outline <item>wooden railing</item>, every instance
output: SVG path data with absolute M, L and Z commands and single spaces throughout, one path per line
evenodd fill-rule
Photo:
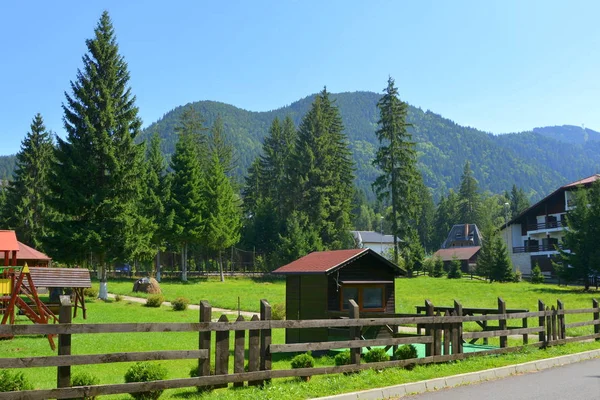
M 550 244 L 546 245 L 542 244 L 541 245 L 537 245 L 519 246 L 513 247 L 513 253 L 528 253 L 533 252 L 554 251 L 559 251 L 556 249 L 563 249 L 563 244 Z
M 542 230 L 558 228 L 567 227 L 567 222 L 562 220 L 558 220 L 554 221 L 551 221 L 539 223 L 529 224 L 527 226 L 527 230 L 530 231 Z
M 567 310 L 561 302 L 550 308 L 540 301 L 536 312 L 507 312 L 506 305 L 502 299 L 498 299 L 498 312 L 481 315 L 466 315 L 459 301 L 442 315 L 428 300 L 425 304 L 425 314 L 399 317 L 370 317 L 367 312 L 360 316 L 357 304 L 353 300 L 346 318 L 318 320 L 271 320 L 271 308 L 267 300 L 261 300 L 260 317 L 255 314 L 249 322 L 241 316 L 231 323 L 224 314 L 215 322 L 211 322 L 212 307 L 205 300 L 200 303 L 199 323 L 131 323 L 109 324 L 71 324 L 71 305 L 67 297 L 61 299 L 60 323 L 53 325 L 0 325 L 0 335 L 59 335 L 58 355 L 53 356 L 14 358 L 0 358 L 0 368 L 57 367 L 57 388 L 0 393 L 0 399 L 24 399 L 71 398 L 200 386 L 207 388 L 225 387 L 230 383 L 242 387 L 245 381 L 250 385 L 259 385 L 273 378 L 309 376 L 357 371 L 373 368 L 400 367 L 412 364 L 436 363 L 482 355 L 503 353 L 519 350 L 522 346 L 508 347 L 508 336 L 523 335 L 523 345 L 531 334 L 537 335 L 538 341 L 530 345 L 541 347 L 592 339 L 600 340 L 600 307 L 597 300 L 593 300 L 592 308 Z M 199 377 L 194 377 L 147 382 L 110 384 L 76 387 L 71 387 L 71 365 L 78 365 L 175 359 L 198 359 Z M 199 332 L 198 349 L 78 355 L 71 355 L 71 335 L 105 333 L 123 334 L 135 332 Z M 272 354 L 336 349 L 349 348 L 351 352 L 351 365 L 299 369 L 271 370 Z M 349 328 L 349 339 L 340 341 L 285 344 L 272 344 L 271 329 L 303 329 L 307 328 Z M 371 346 L 395 346 L 420 342 L 426 346 L 426 356 L 421 358 L 361 364 L 361 348 Z M 364 327 L 379 326 L 397 327 L 415 324 L 423 328 L 425 333 L 365 340 L 361 339 L 361 332 Z M 464 340 L 499 337 L 499 348 L 472 353 L 463 353 Z M 568 328 L 593 326 L 593 334 L 577 337 L 566 337 Z M 536 327 L 509 327 L 509 320 L 523 321 L 528 318 L 538 318 Z M 466 333 L 464 323 L 486 321 L 486 330 Z M 575 314 L 593 314 L 590 320 L 568 323 L 565 316 Z M 211 375 L 211 338 L 214 332 L 215 339 L 214 360 L 214 375 Z M 233 373 L 229 373 L 231 331 L 233 334 Z M 495 322 L 499 325 L 493 326 L 488 322 Z M 248 365 L 246 372 L 244 367 L 246 360 Z M 244 358 L 248 349 L 248 360 Z

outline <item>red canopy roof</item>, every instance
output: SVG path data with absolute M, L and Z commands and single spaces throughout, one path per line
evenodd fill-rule
M 455 256 L 459 260 L 468 260 L 476 254 L 481 248 L 480 246 L 472 246 L 468 247 L 458 247 L 443 249 L 438 250 L 434 255 L 434 257 L 437 256 L 441 257 L 443 261 L 451 261 Z
M 292 273 L 325 273 L 355 258 L 362 253 L 369 251 L 368 247 L 361 249 L 354 249 L 329 251 L 313 252 L 299 259 L 277 269 L 272 273 L 279 273 L 283 274 Z
M 18 255 L 18 260 L 34 260 L 49 261 L 52 259 L 45 254 L 30 247 L 18 241 L 19 250 Z
M 11 230 L 0 230 L 0 251 L 19 251 L 19 248 L 15 232 Z

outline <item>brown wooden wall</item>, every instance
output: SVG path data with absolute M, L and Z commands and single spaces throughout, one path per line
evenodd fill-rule
M 327 278 L 325 274 L 310 275 L 296 275 L 288 276 L 286 280 L 286 318 L 302 320 L 311 319 L 327 319 Z M 286 329 L 286 343 L 293 343 L 317 341 L 327 341 L 327 328 L 303 329 L 302 330 Z

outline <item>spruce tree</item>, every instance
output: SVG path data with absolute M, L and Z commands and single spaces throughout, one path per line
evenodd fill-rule
M 490 281 L 509 282 L 513 281 L 514 276 L 512 264 L 510 260 L 505 242 L 499 235 L 494 238 L 493 251 L 494 258 L 490 275 Z
M 49 234 L 50 209 L 47 205 L 47 200 L 49 193 L 48 181 L 53 158 L 54 147 L 51 133 L 45 128 L 42 116 L 38 112 L 33 119 L 28 133 L 22 142 L 20 151 L 16 154 L 16 167 L 13 181 L 10 181 L 6 191 L 5 208 L 5 227 L 15 230 L 19 240 L 42 251 L 44 240 Z
M 205 197 L 206 201 L 205 214 L 205 225 L 204 242 L 209 249 L 217 252 L 219 260 L 219 266 L 221 281 L 224 281 L 224 274 L 222 258 L 222 251 L 236 244 L 240 240 L 241 214 L 239 204 L 239 200 L 235 193 L 216 152 L 213 152 L 209 167 L 205 189 Z
M 228 141 L 225 134 L 223 121 L 220 115 L 218 115 L 213 124 L 210 130 L 209 145 L 211 153 L 216 153 L 223 168 L 227 176 L 231 177 L 231 173 L 234 168 L 234 149 Z
M 394 237 L 394 261 L 398 263 L 398 237 L 406 239 L 411 227 L 418 218 L 419 204 L 417 189 L 421 176 L 416 166 L 417 157 L 414 143 L 408 129 L 411 125 L 406 122 L 408 105 L 399 99 L 397 89 L 394 84 L 394 80 L 390 77 L 383 96 L 377 104 L 380 112 L 379 128 L 376 132 L 380 145 L 373 164 L 382 170 L 382 174 L 374 181 L 373 186 L 380 201 L 390 201 L 393 210 L 389 216 Z
M 451 259 L 449 271 L 447 277 L 449 279 L 458 279 L 462 278 L 461 261 L 455 256 L 453 256 L 452 261 Z
M 512 188 L 508 202 L 510 203 L 511 215 L 511 219 L 516 217 L 523 211 L 528 208 L 530 204 L 527 196 L 522 188 L 518 188 L 514 183 Z
M 495 259 L 494 245 L 495 241 L 495 237 L 497 236 L 493 230 L 488 230 L 483 232 L 483 236 L 481 248 L 477 257 L 476 270 L 477 274 L 487 279 L 492 280 L 492 271 L 494 267 Z
M 206 163 L 202 156 L 207 154 L 207 142 L 201 116 L 192 107 L 187 107 L 183 112 L 175 131 L 178 135 L 175 151 L 171 160 L 172 175 L 170 180 L 171 184 L 171 195 L 168 209 L 173 216 L 173 228 L 171 232 L 171 240 L 179 246 L 181 253 L 181 281 L 187 281 L 187 270 L 188 251 L 190 244 L 197 244 L 202 243 L 205 226 L 203 216 L 205 212 L 206 202 L 204 197 L 205 183 L 205 178 L 203 166 Z
M 480 198 L 477 180 L 474 177 L 469 160 L 465 163 L 459 191 L 458 214 L 459 223 L 470 224 L 479 224 Z
M 65 261 L 81 262 L 93 256 L 99 261 L 101 281 L 99 298 L 107 299 L 106 266 L 116 261 L 131 260 L 140 249 L 147 246 L 151 236 L 148 222 L 139 210 L 142 196 L 140 181 L 143 176 L 143 147 L 134 144 L 134 138 L 139 134 L 142 123 L 131 90 L 128 86 L 129 74 L 125 60 L 120 54 L 111 20 L 106 10 L 97 24 L 93 38 L 86 41 L 87 51 L 83 58 L 83 69 L 78 71 L 76 80 L 71 83 L 71 93 L 65 93 L 66 101 L 63 105 L 65 129 L 67 133 L 65 141 L 59 138 L 52 178 L 52 205 L 60 215 L 55 224 L 56 234 L 52 242 L 57 255 Z

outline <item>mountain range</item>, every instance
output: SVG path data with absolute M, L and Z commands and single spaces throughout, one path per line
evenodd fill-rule
M 431 111 L 409 106 L 407 120 L 413 125 L 410 130 L 417 145 L 419 163 L 426 185 L 431 188 L 435 197 L 459 186 L 464 164 L 468 160 L 481 189 L 497 193 L 510 190 L 513 184 L 524 189 L 533 201 L 566 183 L 600 172 L 600 132 L 569 125 L 536 128 L 528 132 L 496 135 L 460 125 Z M 255 112 L 244 110 L 228 104 L 212 101 L 200 101 L 176 108 L 166 113 L 161 119 L 145 128 L 139 140 L 146 140 L 156 131 L 163 140 L 162 150 L 168 157 L 173 153 L 176 141 L 174 131 L 184 107 L 191 106 L 199 112 L 205 120 L 205 126 L 209 127 L 220 114 L 223 121 L 226 135 L 235 148 L 237 164 L 234 174 L 240 182 L 248 167 L 261 150 L 263 138 L 267 135 L 269 126 L 275 117 L 282 119 L 288 114 L 297 126 L 315 98 L 311 95 L 279 109 L 265 112 Z M 356 165 L 356 184 L 372 198 L 371 184 L 379 173 L 371 163 L 379 143 L 375 134 L 379 113 L 376 105 L 381 95 L 371 92 L 351 92 L 331 95 L 339 109 Z M 0 179 L 10 171 L 11 157 L 0 157 Z

